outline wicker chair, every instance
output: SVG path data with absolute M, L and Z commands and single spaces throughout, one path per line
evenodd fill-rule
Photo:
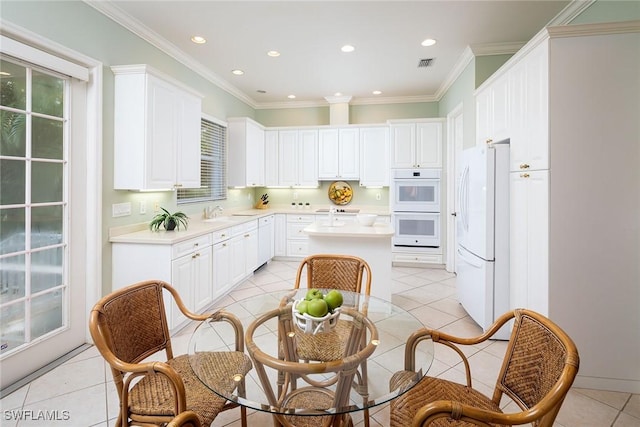
M 296 352 L 298 346 L 297 337 L 293 332 L 297 329 L 292 320 L 291 306 L 282 306 L 259 317 L 247 328 L 246 337 L 247 349 L 253 360 L 259 377 L 271 406 L 291 410 L 295 407 L 297 415 L 274 414 L 274 424 L 289 427 L 352 427 L 353 423 L 348 413 L 327 414 L 326 408 L 347 408 L 350 404 L 349 400 L 353 379 L 362 363 L 375 351 L 378 339 L 378 333 L 374 323 L 360 311 L 346 307 L 342 313 L 353 318 L 344 354 L 340 359 L 328 362 L 303 363 Z M 254 335 L 260 326 L 274 318 L 278 319 L 279 336 L 286 338 L 283 343 L 284 358 L 272 356 L 262 351 L 254 341 Z M 278 393 L 274 393 L 270 376 L 265 367 L 271 368 L 284 375 L 284 386 L 278 385 Z M 329 374 L 337 378 L 334 389 L 327 389 L 323 380 L 317 381 L 317 375 L 323 376 Z M 362 346 L 368 333 L 370 342 Z
M 238 406 L 220 397 L 207 388 L 193 373 L 186 354 L 174 358 L 166 317 L 162 290 L 168 291 L 173 297 L 178 307 L 188 318 L 202 322 L 209 316 L 194 314 L 187 309 L 175 289 L 163 281 L 144 281 L 119 290 L 99 300 L 92 309 L 90 319 L 90 331 L 96 347 L 110 366 L 120 401 L 120 412 L 115 426 L 142 425 L 163 425 L 185 411 L 190 410 L 196 413 L 202 425 L 209 426 L 220 411 Z M 207 353 L 201 357 L 210 357 L 212 365 L 235 372 L 247 373 L 251 368 L 251 361 L 244 353 L 244 338 L 241 324 L 235 317 L 225 313 L 219 318 L 232 324 L 236 332 L 236 351 Z M 144 361 L 156 353 L 164 350 L 167 361 Z M 246 427 L 246 408 L 241 408 L 242 425 Z M 238 387 L 240 393 L 244 393 L 244 381 Z M 227 386 L 234 390 L 234 385 Z
M 298 267 L 294 288 L 300 288 L 303 275 L 306 271 L 307 288 L 336 289 L 358 293 L 362 293 L 364 280 L 364 295 L 370 296 L 372 276 L 370 267 L 367 262 L 357 256 L 330 254 L 315 254 L 305 258 Z M 296 331 L 298 342 L 297 352 L 301 360 L 326 362 L 341 359 L 345 350 L 344 346 L 351 328 L 350 321 L 339 320 L 333 331 L 311 338 L 300 331 Z M 365 400 L 368 399 L 367 372 L 366 362 L 364 362 L 356 376 L 356 387 Z M 365 427 L 369 427 L 369 412 L 365 409 L 364 414 Z M 337 376 L 327 381 L 337 381 Z
M 390 387 L 394 390 L 402 385 L 404 376 L 414 375 L 413 352 L 420 341 L 431 338 L 435 342 L 448 346 L 460 354 L 466 370 L 466 385 L 426 376 L 415 386 L 391 403 L 391 427 L 422 426 L 470 426 L 474 425 L 495 426 L 530 424 L 537 427 L 551 427 L 563 401 L 574 380 L 579 367 L 579 356 L 575 345 L 567 334 L 547 318 L 535 312 L 523 309 L 518 309 L 501 316 L 483 335 L 473 338 L 460 338 L 436 331 L 424 329 L 416 332 L 407 344 L 407 352 L 405 356 L 405 371 L 398 372 L 392 377 Z M 502 325 L 515 318 L 513 328 L 492 398 L 486 396 L 472 388 L 469 362 L 457 345 L 473 345 L 488 340 Z M 503 394 L 510 398 L 521 408 L 521 412 L 503 413 L 499 407 Z
M 192 411 L 186 411 L 181 413 L 170 421 L 165 427 L 200 427 L 202 426 L 198 417 L 196 413 Z

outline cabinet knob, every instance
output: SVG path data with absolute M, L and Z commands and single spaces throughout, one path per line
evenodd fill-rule
M 246 238 L 250 237 L 250 234 L 245 234 L 244 237 Z
M 524 174 L 520 174 L 520 177 L 523 178 L 528 178 L 531 176 L 527 173 L 522 173 Z
M 486 144 L 490 144 L 494 141 L 490 138 L 488 140 L 487 138 L 485 142 Z
M 526 169 L 530 168 L 530 165 L 525 163 L 524 163 L 519 166 L 521 170 L 522 169 Z
M 192 259 L 194 259 L 200 256 L 200 253 L 197 253 L 192 255 Z
M 200 246 L 199 245 L 199 243 L 194 243 L 194 247 Z
M 178 183 L 176 183 L 175 185 L 174 183 L 174 188 L 179 188 L 183 187 L 183 185 Z

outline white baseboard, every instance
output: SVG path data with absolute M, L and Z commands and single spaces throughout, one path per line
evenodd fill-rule
M 610 378 L 592 377 L 578 375 L 575 380 L 573 386 L 578 388 L 582 388 L 630 393 L 636 394 L 640 393 L 640 380 L 630 380 Z

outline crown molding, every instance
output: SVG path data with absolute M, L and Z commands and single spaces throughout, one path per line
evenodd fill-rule
M 628 21 L 605 23 L 583 24 L 571 25 L 553 26 L 546 29 L 549 37 L 553 38 L 574 37 L 612 34 L 635 33 L 640 32 L 640 20 L 635 20 L 633 21 Z
M 443 83 L 437 91 L 434 97 L 436 101 L 440 101 L 441 99 L 460 76 L 464 71 L 467 66 L 475 57 L 471 48 L 467 46 L 461 55 L 449 74 L 445 79 Z
M 513 54 L 516 52 L 526 44 L 526 42 L 511 42 L 507 43 L 494 43 L 478 44 L 470 45 L 470 48 L 474 56 L 489 56 L 494 55 Z
M 598 0 L 572 0 L 567 6 L 548 23 L 545 27 L 552 26 L 560 25 L 564 25 L 568 24 L 590 6 Z
M 208 69 L 168 41 L 147 27 L 139 21 L 133 18 L 124 12 L 119 7 L 108 1 L 83 0 L 84 3 L 93 8 L 115 22 L 162 51 L 182 64 L 209 81 L 247 104 L 253 108 L 256 108 L 256 102 L 230 83 Z

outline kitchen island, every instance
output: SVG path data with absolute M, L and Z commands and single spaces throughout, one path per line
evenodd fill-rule
M 391 273 L 392 260 L 391 255 L 391 239 L 394 233 L 393 227 L 387 223 L 375 223 L 371 226 L 363 226 L 357 222 L 335 221 L 330 226 L 328 221 L 322 220 L 313 223 L 304 228 L 304 232 L 309 236 L 309 254 L 327 253 L 359 256 L 368 263 L 372 272 L 371 295 L 375 297 L 390 301 L 392 292 Z

